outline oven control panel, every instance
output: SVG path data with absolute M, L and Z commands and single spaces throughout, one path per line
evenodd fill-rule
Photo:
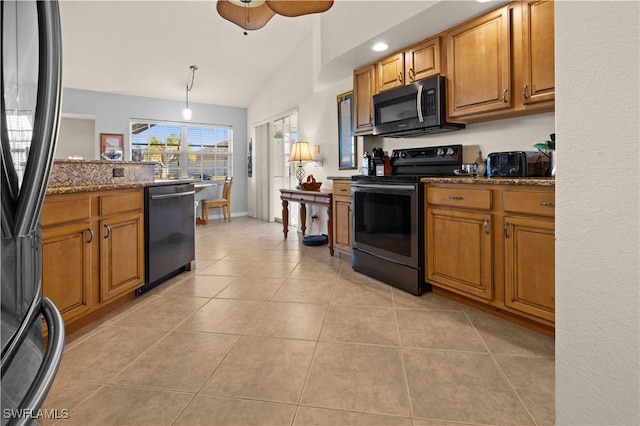
M 392 161 L 394 166 L 411 165 L 455 165 L 462 164 L 462 145 L 448 145 L 446 146 L 441 146 L 418 148 L 397 149 L 392 151 Z

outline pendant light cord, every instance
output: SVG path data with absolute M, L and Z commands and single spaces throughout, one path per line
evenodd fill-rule
M 187 84 L 186 89 L 186 107 L 189 108 L 189 98 L 188 94 L 192 89 L 194 83 L 195 71 L 199 68 L 195 65 L 191 65 L 190 68 L 192 72 L 192 76 L 190 84 Z

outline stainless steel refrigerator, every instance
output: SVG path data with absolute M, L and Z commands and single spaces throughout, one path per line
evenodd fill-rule
M 1 0 L 0 5 L 1 39 L 1 117 L 0 124 L 2 173 L 1 180 L 1 340 L 1 425 L 37 424 L 46 415 L 40 409 L 49 390 L 61 360 L 64 342 L 64 327 L 61 315 L 52 302 L 41 295 L 41 273 L 42 269 L 40 215 L 53 162 L 59 117 L 61 90 L 61 37 L 59 7 L 57 1 Z M 47 323 L 48 337 L 44 343 L 42 336 L 42 317 Z

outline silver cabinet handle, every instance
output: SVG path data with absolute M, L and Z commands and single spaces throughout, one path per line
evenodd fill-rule
M 398 75 L 398 81 L 401 83 L 403 83 L 403 76 L 402 74 L 404 73 L 400 72 Z
M 104 237 L 105 239 L 109 237 L 111 232 L 111 229 L 108 224 L 104 224 L 105 230 L 106 228 L 106 233 Z
M 542 206 L 554 207 L 556 205 L 554 204 L 556 203 L 552 202 L 541 201 L 540 204 Z
M 526 83 L 523 87 L 522 95 L 524 100 L 528 99 L 527 88 L 528 90 L 528 86 Z
M 506 222 L 504 226 L 504 234 L 505 238 L 509 238 L 509 232 L 508 234 L 509 226 L 509 222 Z
M 413 68 L 410 68 L 409 71 L 409 76 L 411 82 L 415 81 L 415 74 Z
M 489 234 L 490 233 L 489 228 L 489 222 L 486 218 L 483 222 L 483 226 L 485 234 Z
M 508 90 L 509 89 L 504 89 L 502 95 L 502 101 L 503 103 L 507 103 L 507 95 L 506 97 Z
M 464 197 L 454 195 L 450 195 L 448 198 L 451 200 L 462 200 L 463 198 Z
M 87 228 L 87 230 L 89 233 L 89 237 L 88 241 L 86 241 L 87 244 L 92 242 L 94 237 L 94 233 L 92 229 L 91 228 Z

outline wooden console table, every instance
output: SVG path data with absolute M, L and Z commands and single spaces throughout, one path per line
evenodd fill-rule
M 302 235 L 305 236 L 306 226 L 306 204 L 318 205 L 327 207 L 328 217 L 327 229 L 328 233 L 328 243 L 331 256 L 334 256 L 333 243 L 333 226 L 332 203 L 332 192 L 329 190 L 313 191 L 309 191 L 294 189 L 280 189 L 283 209 L 282 214 L 284 239 L 286 239 L 288 233 L 289 211 L 288 207 L 289 201 L 300 203 L 300 220 Z

